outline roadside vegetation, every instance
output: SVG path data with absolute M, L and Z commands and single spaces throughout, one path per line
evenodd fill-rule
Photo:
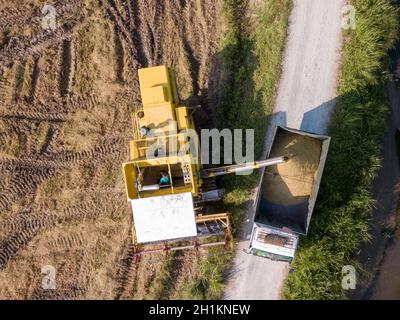
M 271 114 L 277 85 L 280 78 L 282 57 L 291 6 L 291 0 L 267 0 L 262 2 L 259 7 L 250 6 L 248 0 L 224 0 L 224 7 L 226 32 L 221 51 L 216 59 L 222 64 L 223 72 L 228 74 L 228 80 L 224 87 L 223 102 L 218 106 L 217 115 L 218 128 L 255 128 L 255 158 L 260 157 L 262 153 L 269 115 Z M 224 273 L 229 270 L 233 257 L 233 252 L 218 253 L 219 248 L 210 250 L 208 255 L 201 264 L 200 273 L 196 280 L 186 284 L 179 290 L 183 298 L 206 299 L 216 299 L 222 297 L 223 289 Z M 227 192 L 223 202 L 227 211 L 231 213 L 231 217 L 234 227 L 239 227 L 242 221 L 244 210 L 257 181 L 257 172 L 249 176 L 226 176 L 222 182 Z
M 261 8 L 253 8 L 252 14 L 247 15 L 243 14 L 248 11 L 248 0 L 226 0 L 225 5 L 227 32 L 221 56 L 225 69 L 230 71 L 230 80 L 224 88 L 224 99 L 217 113 L 217 123 L 220 128 L 243 129 L 254 128 L 255 154 L 255 159 L 259 159 L 262 154 L 269 117 L 272 112 L 277 87 L 281 73 L 281 65 L 288 24 L 288 20 L 292 5 L 292 0 L 265 0 Z M 237 228 L 241 225 L 246 205 L 257 182 L 258 175 L 256 171 L 252 175 L 244 176 L 224 176 L 222 182 L 227 192 L 224 201 L 228 212 L 232 213 L 233 226 Z
M 293 265 L 294 272 L 290 274 L 284 287 L 283 297 L 287 299 L 341 299 L 346 297 L 346 291 L 342 289 L 342 267 L 350 264 L 361 270 L 356 255 L 360 242 L 369 240 L 368 221 L 374 202 L 371 192 L 372 181 L 380 165 L 380 143 L 384 133 L 388 114 L 388 99 L 386 95 L 386 85 L 388 77 L 388 51 L 395 43 L 398 32 L 398 11 L 389 0 L 353 0 L 349 2 L 356 8 L 356 29 L 344 31 L 344 44 L 337 103 L 329 130 L 332 141 L 319 195 L 308 236 L 301 239 L 301 244 Z

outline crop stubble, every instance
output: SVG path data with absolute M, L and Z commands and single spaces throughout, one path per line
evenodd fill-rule
M 27 0 L 17 6 L 13 1 L 4 1 L 0 6 L 0 297 L 7 299 L 72 299 L 101 298 L 112 299 L 173 297 L 180 283 L 195 275 L 197 256 L 194 252 L 182 252 L 171 274 L 167 264 L 175 257 L 134 257 L 130 238 L 131 218 L 126 199 L 120 165 L 128 156 L 128 140 L 131 134 L 130 110 L 134 104 L 140 103 L 138 88 L 137 68 L 167 63 L 175 68 L 181 101 L 201 103 L 207 114 L 214 109 L 219 93 L 219 82 L 209 82 L 210 72 L 216 72 L 213 65 L 220 41 L 222 6 L 220 1 L 195 1 L 153 0 L 126 1 L 120 0 L 89 0 L 53 1 L 59 24 L 54 32 L 43 31 L 41 25 L 43 0 Z M 47 265 L 55 266 L 57 286 L 55 290 L 42 290 L 42 267 Z M 211 126 L 213 121 L 209 120 L 203 126 Z

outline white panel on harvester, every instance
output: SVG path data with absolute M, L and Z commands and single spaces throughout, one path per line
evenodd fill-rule
M 193 237 L 197 236 L 197 230 L 194 211 L 192 194 L 188 191 L 187 193 L 175 194 L 144 198 L 131 200 L 137 243 L 144 243 L 176 239 Z

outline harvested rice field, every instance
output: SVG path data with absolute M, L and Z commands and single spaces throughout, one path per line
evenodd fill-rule
M 51 4 L 56 13 L 56 26 L 55 30 L 43 29 L 44 7 L 48 1 L 37 0 L 9 1 L 0 2 L 0 284 L 0 299 L 168 299 L 181 297 L 181 286 L 197 277 L 203 256 L 194 250 L 167 256 L 162 254 L 135 258 L 133 254 L 131 229 L 132 223 L 130 208 L 127 203 L 121 165 L 128 157 L 128 142 L 132 133 L 130 113 L 134 105 L 140 103 L 137 69 L 166 63 L 175 69 L 181 101 L 188 105 L 201 103 L 206 113 L 211 113 L 219 98 L 220 87 L 223 77 L 215 62 L 222 35 L 222 1 L 126 0 L 54 0 Z M 56 288 L 48 291 L 42 288 L 42 281 L 49 266 L 55 270 Z M 203 126 L 212 126 L 211 120 Z

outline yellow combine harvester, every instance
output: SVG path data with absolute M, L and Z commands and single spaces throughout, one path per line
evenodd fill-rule
M 191 153 L 189 149 L 186 153 L 177 155 L 177 151 L 181 149 L 182 145 L 188 143 L 187 129 L 195 129 L 194 121 L 192 115 L 192 109 L 179 105 L 175 79 L 172 70 L 165 66 L 158 66 L 139 70 L 139 80 L 143 107 L 132 113 L 134 137 L 130 142 L 130 161 L 123 164 L 123 169 L 128 200 L 131 204 L 134 219 L 133 236 L 134 245 L 152 243 L 154 248 L 137 252 L 149 252 L 180 249 L 184 248 L 225 244 L 231 240 L 231 233 L 228 215 L 224 214 L 202 215 L 196 214 L 195 205 L 200 199 L 199 190 L 203 183 L 200 173 L 201 167 L 198 154 Z M 199 230 L 209 230 L 207 236 L 213 235 L 213 228 L 225 236 L 224 241 L 202 243 L 199 238 Z M 171 246 L 167 241 L 173 241 L 178 239 L 188 239 L 190 243 L 186 245 L 177 247 Z M 155 145 L 160 145 L 163 155 L 157 154 L 152 155 L 148 152 Z M 161 130 L 163 135 L 149 136 L 148 132 Z M 164 184 L 160 184 L 160 180 L 165 173 L 169 180 Z M 164 244 L 161 248 L 155 244 L 160 243 Z
M 245 165 L 232 166 L 204 170 L 200 162 L 200 148 L 195 144 L 194 148 L 185 148 L 191 141 L 190 132 L 194 132 L 195 127 L 193 116 L 194 109 L 179 105 L 177 91 L 173 71 L 164 65 L 139 70 L 140 89 L 143 106 L 132 113 L 134 138 L 130 142 L 130 161 L 123 164 L 123 170 L 128 200 L 132 208 L 134 225 L 133 230 L 133 240 L 137 254 L 220 245 L 232 243 L 231 229 L 228 215 L 224 213 L 216 214 L 209 214 L 201 210 L 205 202 L 219 200 L 223 194 L 220 189 L 204 191 L 203 180 L 218 175 L 240 171 L 249 167 Z M 250 166 L 254 168 L 280 163 L 286 160 L 282 157 L 255 163 Z M 176 239 L 181 243 L 176 246 Z M 146 251 L 142 245 L 147 244 Z

